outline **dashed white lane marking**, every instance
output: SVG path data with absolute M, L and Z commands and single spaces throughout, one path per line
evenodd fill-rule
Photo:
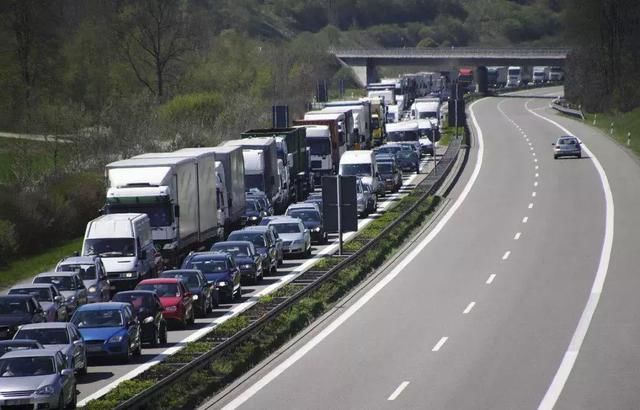
M 522 220 L 522 223 L 527 223 L 528 221 L 528 217 L 524 217 Z
M 538 162 L 538 159 L 536 158 L 535 157 L 534 162 Z M 534 154 L 535 156 L 535 153 Z
M 514 240 L 519 240 L 521 236 L 521 232 L 517 232 L 514 237 Z
M 447 341 L 448 339 L 448 337 L 444 336 L 446 337 L 442 337 L 432 349 L 433 352 L 436 352 L 440 350 Z
M 463 314 L 467 314 L 471 312 L 476 303 L 477 302 L 473 301 L 469 303 L 465 309 L 464 308 Z
M 539 182 L 537 181 L 534 182 L 534 187 L 537 187 L 539 184 Z
M 511 251 L 506 251 L 502 258 L 502 260 L 507 260 L 509 257 L 511 253 Z
M 537 164 L 535 167 L 536 170 L 539 170 L 539 166 Z
M 536 156 L 536 153 L 534 152 L 531 154 L 534 156 Z
M 538 178 L 539 177 L 539 173 L 536 173 L 535 176 L 535 178 Z M 536 168 L 537 170 L 537 165 Z
M 528 209 L 532 209 L 534 205 L 533 203 L 529 203 L 528 208 Z
M 496 274 L 490 274 L 490 275 L 485 283 L 489 285 L 490 284 L 493 282 L 496 276 Z
M 531 193 L 533 194 L 530 196 L 535 197 L 537 196 L 537 194 L 535 191 Z
M 387 400 L 390 401 L 392 401 L 396 399 L 409 384 L 411 382 L 407 381 L 403 381 L 394 391 L 388 398 Z

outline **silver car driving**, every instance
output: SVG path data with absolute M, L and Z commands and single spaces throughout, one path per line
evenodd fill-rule
M 49 408 L 53 409 L 76 408 L 76 381 L 73 369 L 67 369 L 65 359 L 62 352 L 48 349 L 34 349 L 8 352 L 0 358 L 0 407 L 5 408 L 27 408 L 27 407 L 41 409 Z
M 80 374 L 87 374 L 87 359 L 85 343 L 78 329 L 75 324 L 66 322 L 50 322 L 48 323 L 42 323 L 25 325 L 21 326 L 14 337 L 14 339 L 27 339 L 36 340 L 46 348 L 61 351 L 64 355 L 67 362 L 67 367 L 74 370 Z
M 66 298 L 67 309 L 70 315 L 81 305 L 88 303 L 88 296 L 86 287 L 77 272 L 46 272 L 45 273 L 41 273 L 34 278 L 33 283 L 51 283 L 55 285 L 62 295 Z
M 91 256 L 76 256 L 65 258 L 58 262 L 55 271 L 60 272 L 65 272 L 74 271 L 78 273 L 84 284 L 87 290 L 88 303 L 107 302 L 111 300 L 111 285 L 108 279 L 107 274 L 102 260 L 99 256 L 93 255 Z
M 298 255 L 303 255 L 308 258 L 311 254 L 311 240 L 310 231 L 304 227 L 304 225 L 299 218 L 283 217 L 279 217 L 270 221 L 268 226 L 273 227 L 278 233 L 283 242 L 283 247 L 284 253 L 289 255 L 293 254 Z
M 552 144 L 554 147 L 554 159 L 566 156 L 576 156 L 577 158 L 581 158 L 581 143 L 576 137 L 572 136 L 561 136 L 556 142 Z

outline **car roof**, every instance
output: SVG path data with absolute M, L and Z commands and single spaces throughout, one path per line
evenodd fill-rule
M 122 302 L 100 302 L 98 303 L 93 303 L 81 305 L 76 311 L 97 311 L 107 309 L 117 309 L 119 310 L 124 308 L 130 304 Z
M 241 234 L 249 232 L 250 233 L 263 233 L 261 232 L 257 232 L 247 229 L 251 227 L 246 227 L 246 228 L 239 230 L 234 231 L 230 233 L 229 237 L 231 237 L 231 235 L 237 234 Z
M 201 273 L 201 271 L 197 269 L 190 269 L 184 268 L 186 269 L 181 269 L 176 269 L 166 270 L 162 272 L 161 271 L 161 275 L 168 274 L 176 275 L 183 274 L 190 274 L 188 273 L 196 274 Z
M 253 245 L 252 242 L 248 241 L 220 241 L 222 242 L 218 242 L 213 245 L 214 247 L 219 244 L 229 245 L 234 246 L 240 245 L 245 246 L 249 246 Z
M 68 277 L 77 276 L 77 273 L 74 271 L 53 271 L 51 272 L 44 272 L 37 275 L 35 276 L 38 277 L 48 277 L 59 276 L 63 277 L 67 276 Z
M 156 295 L 156 291 L 144 290 L 131 290 L 127 291 L 118 291 L 114 297 L 118 295 L 146 295 L 151 296 Z
M 175 278 L 154 278 L 150 279 L 146 279 L 142 281 L 139 282 L 139 284 L 165 284 L 176 283 L 180 281 L 179 279 Z
M 268 226 L 266 225 L 255 225 L 253 226 L 249 226 L 244 228 L 244 231 L 251 231 L 264 232 L 268 230 Z
M 2 359 L 16 358 L 27 357 L 54 357 L 59 350 L 47 349 L 29 349 L 27 350 L 15 350 L 5 353 L 2 357 Z
M 561 136 L 557 139 L 558 141 L 562 139 L 570 139 L 577 140 L 578 138 L 574 136 L 568 135 L 564 135 L 566 136 Z
M 33 288 L 42 289 L 49 289 L 56 286 L 51 283 L 37 283 L 35 284 L 26 284 L 16 285 L 12 286 L 9 290 L 16 289 L 35 289 Z
M 66 329 L 69 324 L 68 322 L 46 322 L 42 323 L 35 323 L 27 324 L 20 326 L 20 329 Z
M 213 259 L 223 259 L 231 255 L 227 252 L 219 252 L 205 251 L 203 252 L 195 252 L 190 255 L 189 259 L 193 258 L 194 257 L 207 257 Z
M 0 299 L 6 299 L 23 300 L 32 299 L 33 297 L 32 295 L 18 294 L 12 294 L 10 295 L 0 295 Z
M 0 340 L 0 345 L 8 346 L 24 344 L 38 345 L 40 344 L 37 340 L 31 339 L 10 339 L 8 340 Z
M 62 260 L 58 263 L 62 265 L 65 264 L 95 264 L 96 260 L 96 259 L 100 257 L 96 255 L 93 255 L 89 256 L 73 256 L 62 259 Z
M 302 223 L 301 219 L 296 217 L 284 216 L 285 217 L 280 217 L 276 219 L 269 221 L 269 224 L 273 224 L 292 223 Z

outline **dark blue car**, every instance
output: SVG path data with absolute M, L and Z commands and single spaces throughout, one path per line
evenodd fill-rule
M 115 302 L 86 304 L 79 307 L 72 316 L 71 320 L 78 328 L 85 342 L 86 353 L 89 358 L 96 357 L 115 357 L 126 363 L 134 356 L 139 356 L 141 352 L 141 337 L 140 324 L 129 303 Z
M 232 255 L 228 253 L 216 252 L 191 252 L 185 259 L 182 265 L 181 269 L 198 269 L 203 273 L 208 282 L 214 284 L 222 300 L 230 302 L 235 298 L 240 299 L 242 295 L 241 281 L 241 274 Z

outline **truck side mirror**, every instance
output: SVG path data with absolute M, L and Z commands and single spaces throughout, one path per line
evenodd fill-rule
M 232 198 L 229 197 L 228 200 L 228 205 L 230 209 L 232 206 Z
M 179 218 L 180 216 L 180 206 L 178 205 L 174 205 L 174 217 Z
M 294 154 L 291 153 L 287 154 L 287 166 L 292 169 L 294 161 L 293 156 L 293 155 Z

